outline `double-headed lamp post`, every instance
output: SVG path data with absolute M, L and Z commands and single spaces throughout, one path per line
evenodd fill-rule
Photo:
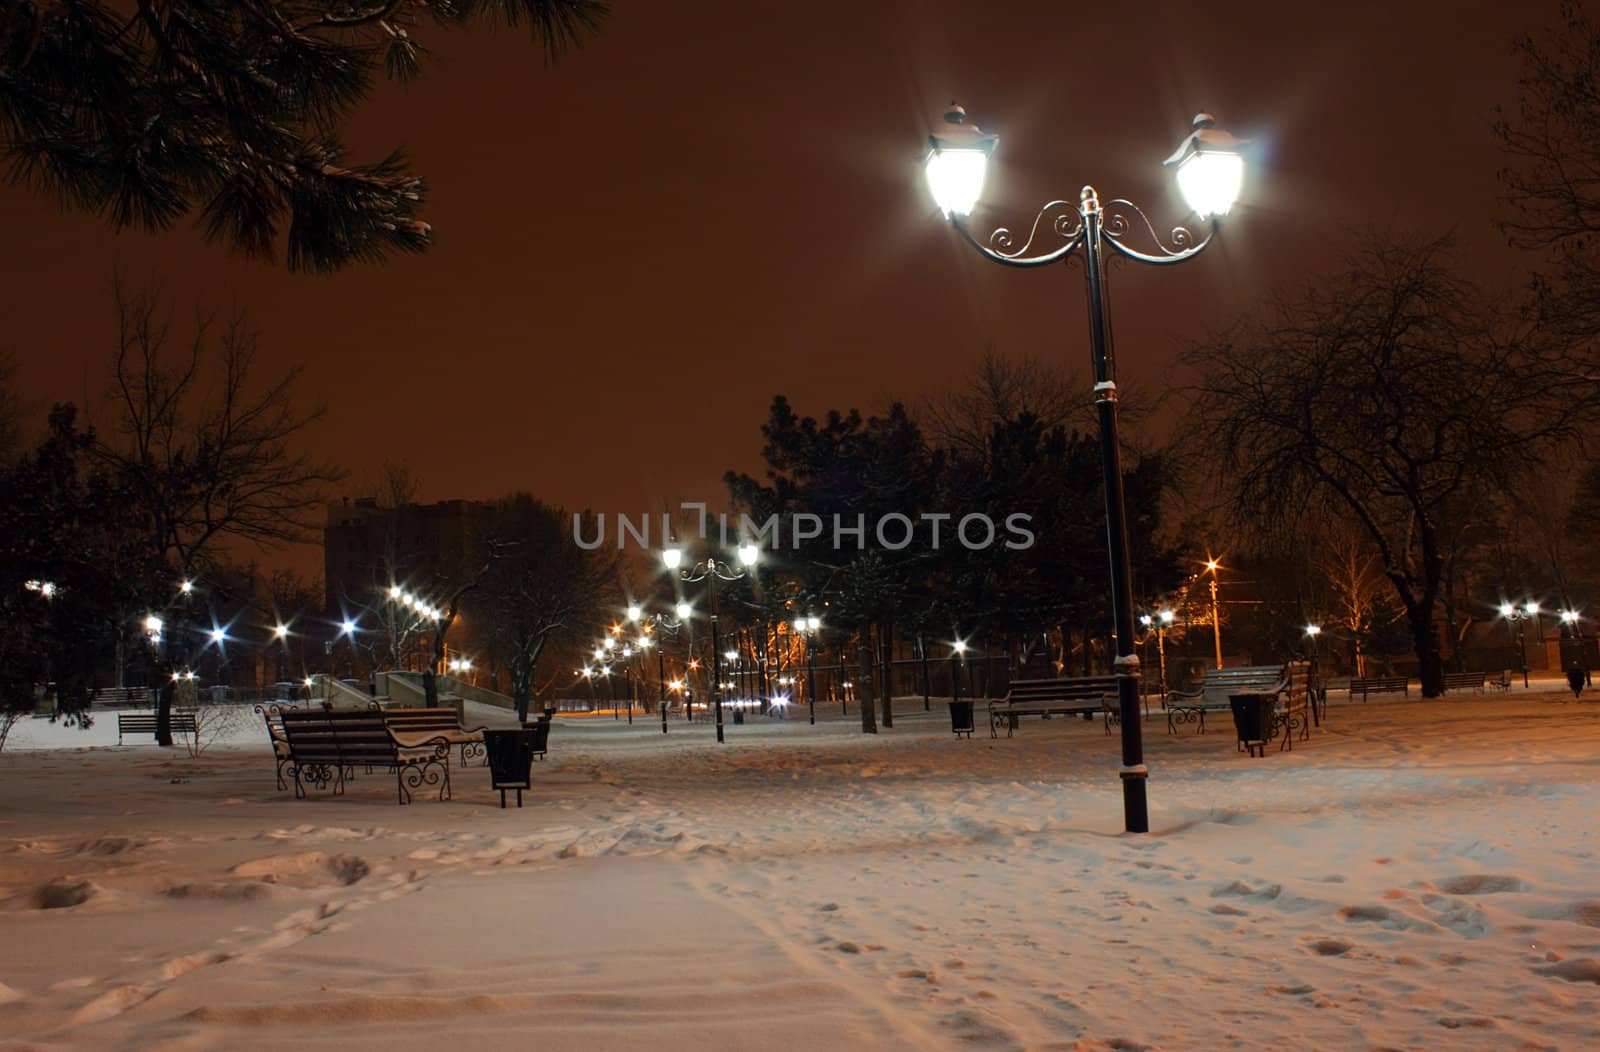
M 815 712 L 816 690 L 814 672 L 813 641 L 821 626 L 820 616 L 812 615 L 795 618 L 793 622 L 794 631 L 803 638 L 807 663 L 806 684 L 809 720 L 810 724 L 815 725 Z
M 1525 690 L 1529 687 L 1529 670 L 1526 647 L 1525 628 L 1526 621 L 1537 617 L 1540 607 L 1536 601 L 1529 600 L 1521 608 L 1510 602 L 1502 602 L 1499 607 L 1500 616 L 1507 622 L 1508 634 L 1511 634 L 1513 623 L 1517 626 L 1515 636 L 1519 651 L 1519 658 Z
M 1090 342 L 1101 445 L 1110 560 L 1111 592 L 1121 730 L 1123 791 L 1127 831 L 1148 832 L 1147 769 L 1143 759 L 1130 558 L 1117 426 L 1117 385 L 1103 274 L 1103 256 L 1106 247 L 1133 261 L 1161 265 L 1182 262 L 1201 252 L 1211 241 L 1219 219 L 1228 212 L 1240 192 L 1244 168 L 1240 141 L 1219 127 L 1208 113 L 1195 117 L 1192 131 L 1166 160 L 1188 205 L 1209 228 L 1201 238 L 1178 226 L 1164 243 L 1140 209 L 1123 199 L 1102 204 L 1093 186 L 1083 186 L 1076 203 L 1056 199 L 1042 207 L 1021 245 L 1007 228 L 998 228 L 983 242 L 969 233 L 965 220 L 981 195 L 987 163 L 998 141 L 967 122 L 964 109 L 952 102 L 940 131 L 932 135 L 924 173 L 937 204 L 962 236 L 990 260 L 1013 266 L 1040 266 L 1067 259 L 1081 246 L 1087 283 Z M 1152 247 L 1136 249 L 1128 239 L 1142 227 Z
M 711 602 L 710 619 L 712 634 L 711 652 L 713 665 L 711 670 L 712 702 L 717 742 L 725 742 L 725 736 L 722 709 L 721 655 L 716 583 L 720 581 L 732 582 L 743 578 L 759 559 L 759 549 L 753 544 L 746 543 L 739 546 L 737 553 L 741 567 L 736 567 L 710 556 L 688 568 L 682 568 L 684 551 L 677 547 L 668 547 L 662 552 L 663 563 L 669 571 L 676 572 L 681 580 L 687 583 L 708 582 Z
M 629 621 L 640 625 L 640 645 L 645 650 L 655 648 L 658 660 L 658 704 L 662 733 L 668 734 L 667 710 L 668 704 L 664 662 L 664 645 L 652 636 L 654 629 L 659 628 L 675 633 L 682 628 L 692 614 L 692 607 L 687 602 L 678 602 L 675 609 L 676 620 L 661 612 L 646 613 L 641 605 L 635 603 L 629 605 L 626 612 Z
M 1147 630 L 1154 629 L 1158 647 L 1158 689 L 1163 700 L 1167 693 L 1164 645 L 1164 633 L 1174 620 L 1174 611 L 1163 607 L 1155 614 L 1145 614 L 1140 616 L 1140 622 Z

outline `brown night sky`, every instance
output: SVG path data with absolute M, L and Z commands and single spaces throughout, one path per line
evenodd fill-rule
M 350 471 L 353 494 L 385 458 L 409 461 L 429 498 L 493 496 L 520 487 L 568 505 L 629 512 L 658 509 L 663 499 L 721 499 L 721 471 L 757 467 L 760 425 L 772 394 L 786 392 L 803 412 L 918 397 L 956 382 L 988 345 L 1086 363 L 1081 270 L 1012 271 L 983 261 L 939 222 L 917 164 L 930 124 L 952 96 L 1002 141 L 977 226 L 1028 224 L 1037 205 L 1093 181 L 1104 197 L 1130 196 L 1167 227 L 1185 212 L 1160 165 L 1202 107 L 1259 144 L 1244 192 L 1220 244 L 1182 268 L 1118 268 L 1112 281 L 1123 374 L 1156 382 L 1184 340 L 1251 303 L 1273 281 L 1306 273 L 1336 250 L 1343 227 L 1456 228 L 1489 277 L 1508 279 L 1518 260 L 1496 249 L 1495 148 L 1486 125 L 1493 105 L 1515 102 L 1514 34 L 1549 23 L 1556 3 L 1441 2 L 1060 4 L 935 2 L 768 4 L 617 0 L 611 22 L 585 47 L 546 69 L 520 31 L 428 32 L 434 63 L 420 83 L 385 87 L 348 135 L 364 160 L 402 142 L 430 184 L 431 252 L 321 279 L 232 258 L 185 226 L 160 236 L 110 230 L 12 186 L 0 187 L 6 263 L 0 342 L 20 357 L 23 380 L 40 402 L 99 394 L 113 336 L 109 293 L 113 268 L 163 281 L 180 316 L 197 303 L 250 310 L 275 361 L 303 360 L 331 415 L 315 436 Z

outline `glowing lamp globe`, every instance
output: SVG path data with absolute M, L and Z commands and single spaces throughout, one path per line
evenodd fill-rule
M 924 162 L 924 172 L 932 196 L 946 218 L 970 214 L 982 192 L 988 159 L 997 141 L 995 136 L 985 134 L 975 125 L 967 123 L 964 108 L 952 102 L 944 114 L 944 122 L 939 131 L 929 136 L 930 150 Z
M 821 623 L 820 617 L 815 615 L 808 615 L 807 619 L 807 627 L 813 631 L 820 629 Z
M 668 547 L 662 553 L 662 557 L 665 567 L 670 570 L 676 570 L 681 566 L 683 557 L 683 551 L 675 547 Z
M 642 616 L 642 608 L 636 604 L 630 604 L 626 611 L 628 620 L 632 622 L 636 622 L 640 620 Z
M 681 620 L 687 620 L 692 614 L 692 608 L 688 602 L 681 602 L 676 605 L 675 612 L 677 617 Z
M 1215 118 L 1202 112 L 1194 118 L 1194 130 L 1165 162 L 1166 166 L 1175 168 L 1179 189 L 1190 208 L 1202 219 L 1226 215 L 1240 194 L 1244 171 L 1244 160 L 1240 150 L 1247 142 L 1216 126 Z
M 759 550 L 755 544 L 744 544 L 739 547 L 737 554 L 742 564 L 746 566 L 754 566 L 759 557 Z

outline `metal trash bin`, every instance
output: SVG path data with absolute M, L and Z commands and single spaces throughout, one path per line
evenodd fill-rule
M 734 724 L 741 725 L 745 724 L 745 713 L 743 707 L 735 707 L 733 711 L 733 720 Z
M 484 731 L 484 739 L 491 780 L 491 787 L 499 791 L 501 809 L 506 807 L 506 791 L 513 788 L 516 792 L 517 807 L 522 807 L 522 790 L 531 788 L 531 768 L 538 738 L 547 735 L 548 731 L 533 727 L 515 730 L 500 729 Z
M 1273 723 L 1272 714 L 1277 696 L 1271 694 L 1244 693 L 1230 695 L 1230 706 L 1237 733 L 1238 742 L 1252 757 L 1264 757 L 1266 745 L 1270 737 Z
M 974 723 L 973 702 L 968 700 L 950 702 L 950 715 L 953 734 L 971 737 L 974 731 Z

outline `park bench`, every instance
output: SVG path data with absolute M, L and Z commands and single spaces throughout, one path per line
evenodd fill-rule
M 285 778 L 285 772 L 289 762 L 288 744 L 283 732 L 281 715 L 285 711 L 298 711 L 298 706 L 290 704 L 269 703 L 265 705 L 254 705 L 252 711 L 256 714 L 262 716 L 272 745 L 276 767 L 277 787 L 279 791 L 286 791 L 288 787 Z
M 1169 733 L 1176 733 L 1179 724 L 1197 723 L 1197 733 L 1204 733 L 1206 712 L 1231 711 L 1230 695 L 1249 693 L 1275 694 L 1281 689 L 1285 674 L 1284 665 L 1248 666 L 1209 670 L 1199 685 L 1188 690 L 1168 692 L 1166 704 Z
M 1118 688 L 1116 675 L 1024 680 L 1013 680 L 1006 698 L 990 702 L 988 708 L 991 737 L 998 737 L 998 729 L 1003 722 L 1010 738 L 1014 733 L 1020 716 L 1080 715 L 1088 719 L 1097 713 L 1105 715 L 1106 733 L 1110 733 L 1111 718 L 1116 709 Z
M 332 784 L 334 795 L 340 795 L 355 766 L 390 769 L 396 774 L 398 803 L 411 803 L 412 790 L 425 785 L 439 785 L 439 800 L 450 799 L 450 741 L 445 735 L 399 741 L 385 722 L 386 713 L 368 710 L 283 711 L 280 717 L 289 755 L 289 772 L 294 782 L 296 798 L 305 799 L 305 782 L 321 789 Z
M 1364 703 L 1370 694 L 1399 693 L 1409 696 L 1409 679 L 1400 675 L 1390 677 L 1376 677 L 1352 678 L 1348 687 L 1351 700 L 1359 693 Z
M 1275 715 L 1275 727 L 1283 729 L 1284 739 L 1280 744 L 1280 751 L 1287 747 L 1292 752 L 1294 735 L 1297 730 L 1302 741 L 1309 738 L 1311 720 L 1316 699 L 1308 661 L 1291 661 L 1285 668 L 1282 687 L 1279 691 Z
M 1447 672 L 1443 674 L 1443 687 L 1446 693 L 1455 690 L 1461 690 L 1474 689 L 1482 694 L 1485 690 L 1487 683 L 1487 672 Z
M 155 712 L 118 714 L 118 745 L 123 744 L 123 735 L 138 734 L 156 735 L 158 718 Z M 185 734 L 193 735 L 197 733 L 195 714 L 193 710 L 180 710 L 174 709 L 171 713 L 171 731 L 174 735 Z
M 487 759 L 483 738 L 483 727 L 466 729 L 461 726 L 457 710 L 450 707 L 430 708 L 394 708 L 380 709 L 387 727 L 403 742 L 408 742 L 418 735 L 430 738 L 441 734 L 453 745 L 459 746 L 461 766 L 466 767 L 470 759 L 481 759 L 486 765 Z
M 527 721 L 522 724 L 523 729 L 538 731 L 532 738 L 532 751 L 534 760 L 541 761 L 546 758 L 548 747 L 548 740 L 552 721 L 550 716 L 546 715 L 531 721 Z

